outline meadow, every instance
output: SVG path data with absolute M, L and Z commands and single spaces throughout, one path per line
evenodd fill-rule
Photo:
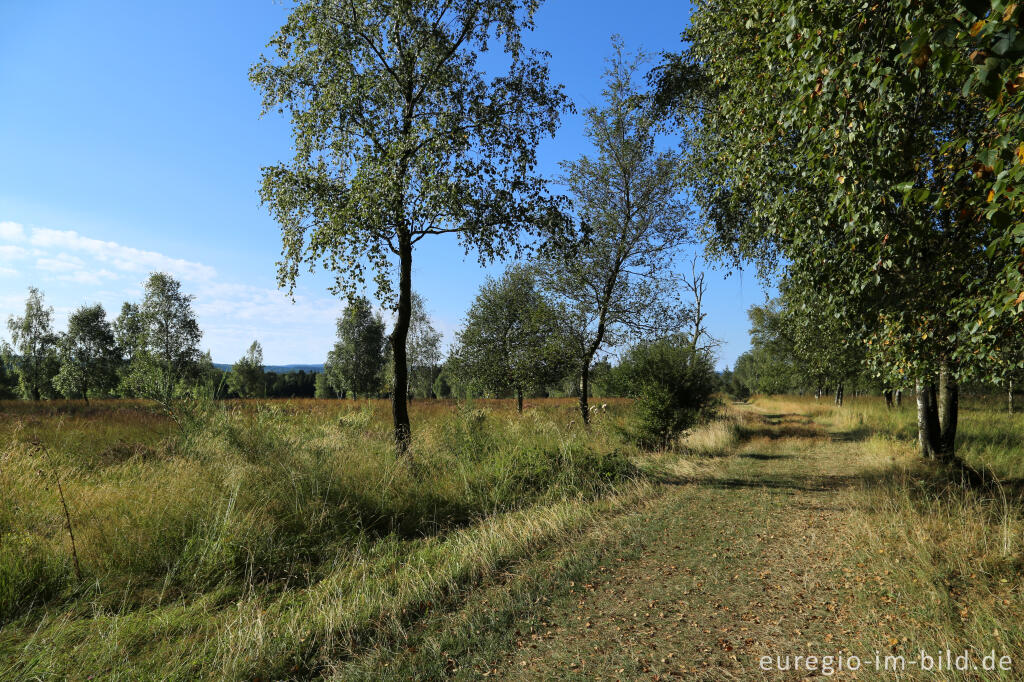
M 621 436 L 632 406 L 612 399 L 588 431 L 579 425 L 572 399 L 528 400 L 522 416 L 511 401 L 414 401 L 414 442 L 406 458 L 394 458 L 386 401 L 230 401 L 196 406 L 178 425 L 140 402 L 0 403 L 0 679 L 347 679 L 479 677 L 592 679 L 671 674 L 714 680 L 727 672 L 749 678 L 758 656 L 794 648 L 901 651 L 913 647 L 1024 651 L 1024 501 L 1021 441 L 1024 421 L 982 401 L 964 400 L 960 452 L 971 464 L 996 474 L 991 487 L 975 488 L 915 455 L 913 405 L 890 411 L 879 398 L 848 399 L 843 408 L 801 397 L 756 397 L 750 403 L 722 405 L 718 418 L 697 427 L 665 451 L 640 453 Z M 693 629 L 638 636 L 636 648 L 677 647 L 657 659 L 634 654 L 624 621 L 673 607 Z M 626 571 L 628 590 L 595 598 L 616 571 Z M 733 631 L 746 631 L 746 644 L 725 645 Z
M 590 502 L 636 484 L 638 473 L 614 426 L 624 418 L 624 401 L 614 401 L 588 434 L 576 424 L 574 401 L 550 399 L 518 416 L 507 401 L 413 402 L 413 418 L 419 426 L 408 456 L 395 460 L 386 401 L 235 401 L 194 406 L 178 425 L 142 404 L 125 401 L 2 403 L 0 472 L 0 677 L 6 679 L 42 676 L 183 679 L 208 676 L 273 678 L 314 673 L 329 659 L 351 657 L 373 640 L 399 637 L 405 625 L 502 566 L 585 523 L 595 512 Z

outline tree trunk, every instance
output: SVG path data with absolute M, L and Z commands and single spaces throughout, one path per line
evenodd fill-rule
M 922 458 L 926 459 L 931 458 L 932 454 L 930 447 L 931 442 L 931 438 L 928 432 L 928 423 L 927 414 L 928 410 L 926 389 L 923 382 L 919 379 L 916 383 L 917 413 L 919 453 Z
M 835 403 L 838 407 L 843 405 L 844 390 L 844 386 L 842 382 L 839 382 L 837 385 L 835 395 Z
M 935 398 L 934 386 L 919 378 L 916 383 L 919 450 L 923 459 L 934 459 L 938 451 L 939 427 L 937 409 Z
M 1008 414 L 1013 415 L 1014 413 L 1014 408 L 1013 381 L 1010 379 L 1008 387 Z
M 931 447 L 934 457 L 939 453 L 941 429 L 938 412 L 937 389 L 934 380 L 926 385 L 926 391 L 928 398 L 928 411 L 927 416 L 931 438 Z
M 411 432 L 408 410 L 408 372 L 406 348 L 411 315 L 411 274 L 412 246 L 407 236 L 400 236 L 400 272 L 398 305 L 396 322 L 391 338 L 394 362 L 394 383 L 392 393 L 393 424 L 395 444 L 399 455 L 404 454 L 408 448 Z
M 948 359 L 943 358 L 940 363 L 938 403 L 937 409 L 940 432 L 939 437 L 939 455 L 944 459 L 953 459 L 955 455 L 955 442 L 958 420 L 959 387 L 951 375 Z
M 897 408 L 901 407 L 902 397 L 902 389 L 897 389 L 895 392 L 895 405 Z
M 893 409 L 893 391 L 890 389 L 888 389 L 882 392 L 885 399 L 887 409 Z
M 521 388 L 517 388 L 516 392 L 517 402 L 517 411 L 521 414 L 523 410 L 523 392 Z
M 580 387 L 579 405 L 583 422 L 586 426 L 589 424 L 590 417 L 589 412 L 589 379 L 590 363 L 589 359 L 584 361 L 581 374 Z

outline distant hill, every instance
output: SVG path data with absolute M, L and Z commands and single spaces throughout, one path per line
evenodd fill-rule
M 291 364 L 289 365 L 268 365 L 264 367 L 266 372 L 273 372 L 279 374 L 297 372 L 301 370 L 308 373 L 313 372 L 319 373 L 323 371 L 323 364 Z M 218 363 L 213 363 L 216 368 L 226 371 L 231 370 L 232 364 Z

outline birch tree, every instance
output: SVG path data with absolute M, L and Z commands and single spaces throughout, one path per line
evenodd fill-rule
M 579 405 L 584 422 L 589 422 L 589 384 L 592 364 L 600 350 L 622 343 L 628 336 L 670 330 L 684 311 L 681 304 L 672 300 L 676 285 L 671 275 L 672 256 L 687 236 L 688 210 L 680 197 L 684 186 L 680 155 L 676 151 L 658 148 L 659 120 L 650 113 L 645 94 L 635 81 L 645 56 L 628 53 L 617 37 L 605 76 L 604 104 L 586 110 L 586 134 L 594 147 L 594 153 L 563 164 L 564 179 L 574 202 L 579 231 L 577 242 L 560 255 L 546 260 L 538 271 L 544 287 L 565 305 L 574 323 L 574 348 L 580 380 Z
M 379 300 L 395 308 L 396 321 L 390 338 L 394 364 L 393 423 L 397 450 L 404 453 L 409 440 L 407 340 L 412 306 L 412 270 L 416 244 L 428 237 L 452 233 L 483 262 L 515 252 L 521 232 L 538 233 L 544 225 L 560 225 L 557 203 L 547 197 L 545 182 L 535 172 L 537 146 L 543 137 L 553 135 L 567 99 L 550 81 L 544 54 L 525 48 L 521 37 L 530 27 L 541 0 L 471 0 L 386 2 L 382 0 L 307 0 L 298 4 L 269 45 L 270 52 L 251 69 L 251 79 L 263 94 L 264 111 L 288 111 L 296 150 L 290 162 L 264 168 L 261 196 L 282 228 L 283 254 L 278 273 L 280 284 L 292 288 L 302 268 L 319 265 L 335 274 L 334 291 L 353 293 L 371 271 Z M 505 63 L 478 65 L 479 53 L 499 46 Z
M 52 379 L 58 371 L 57 348 L 58 338 L 53 329 L 53 308 L 45 306 L 43 294 L 36 287 L 30 287 L 26 301 L 24 314 L 20 317 L 10 316 L 8 322 L 12 343 L 9 351 L 5 353 L 18 377 L 19 388 L 22 396 L 30 400 L 38 400 L 51 397 L 53 393 Z

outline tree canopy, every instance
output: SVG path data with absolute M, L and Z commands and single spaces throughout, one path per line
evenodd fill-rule
M 685 36 L 687 50 L 664 63 L 660 74 L 661 102 L 687 130 L 688 168 L 704 218 L 702 227 L 713 251 L 734 261 L 753 259 L 766 276 L 782 275 L 792 300 L 835 320 L 851 339 L 872 349 L 877 377 L 892 386 L 918 381 L 924 388 L 937 382 L 950 389 L 943 404 L 955 406 L 955 381 L 984 366 L 993 346 L 972 333 L 1005 266 L 984 248 L 1000 235 L 1000 227 L 977 210 L 978 177 L 961 172 L 988 131 L 984 104 L 973 94 L 929 71 L 930 53 L 905 44 L 913 22 L 959 11 L 956 2 L 918 3 L 907 0 L 890 0 L 869 6 L 835 0 L 724 3 L 716 0 L 701 3 Z M 946 455 L 953 438 L 925 439 Z M 942 59 L 965 62 L 967 55 L 950 53 Z M 955 431 L 955 414 L 941 420 Z
M 628 349 L 616 371 L 618 382 L 627 394 L 636 398 L 633 416 L 626 433 L 641 446 L 651 448 L 663 448 L 669 446 L 675 437 L 698 422 L 701 414 L 710 403 L 716 384 L 712 358 L 708 352 L 694 349 L 691 337 L 681 334 L 675 334 L 657 339 L 641 341 Z
M 258 341 L 253 341 L 246 354 L 233 364 L 227 380 L 230 389 L 243 398 L 264 397 L 267 393 L 267 379 L 263 364 L 263 355 L 262 348 Z
M 60 369 L 53 381 L 55 388 L 68 398 L 81 397 L 87 400 L 91 391 L 102 395 L 114 388 L 117 382 L 118 359 L 114 333 L 101 304 L 79 307 L 69 318 L 67 332 L 61 336 L 58 346 Z
M 337 395 L 348 393 L 355 397 L 359 395 L 370 396 L 377 394 L 381 386 L 385 362 L 385 326 L 379 315 L 375 314 L 368 300 L 364 297 L 354 297 L 345 309 L 337 324 L 337 341 L 328 355 L 324 373 L 325 380 Z
M 144 298 L 138 309 L 137 327 L 139 331 L 128 379 L 136 395 L 156 400 L 169 409 L 176 398 L 188 388 L 187 384 L 195 375 L 201 355 L 198 345 L 202 335 L 192 307 L 193 296 L 184 293 L 179 282 L 168 274 L 159 272 L 151 274 L 144 285 Z
M 8 328 L 11 334 L 12 346 L 5 349 L 6 360 L 13 368 L 18 377 L 19 390 L 26 399 L 35 400 L 52 397 L 54 393 L 52 380 L 59 370 L 57 351 L 58 337 L 53 329 L 53 308 L 45 306 L 43 294 L 34 287 L 30 287 L 23 316 L 18 317 L 11 315 L 8 320 Z
M 988 254 L 1002 269 L 989 293 L 987 314 L 972 330 L 987 347 L 994 347 L 997 335 L 987 327 L 1013 325 L 1024 312 L 1024 260 L 1018 251 L 1024 242 L 1024 130 L 1024 6 L 1011 0 L 971 0 L 958 3 L 940 12 L 931 12 L 910 2 L 906 9 L 904 23 L 908 38 L 901 43 L 903 54 L 932 79 L 959 88 L 961 97 L 973 95 L 986 121 L 981 135 L 950 139 L 949 147 L 966 151 L 953 169 L 960 180 L 975 179 L 976 192 L 968 200 L 971 210 L 993 223 L 996 238 L 988 244 Z M 984 322 L 997 314 L 1010 318 L 996 324 Z
M 409 383 L 410 395 L 418 395 L 422 397 L 431 397 L 432 389 L 442 359 L 441 345 L 442 334 L 435 328 L 427 311 L 425 299 L 414 291 L 411 298 L 411 309 L 407 348 L 409 371 Z

